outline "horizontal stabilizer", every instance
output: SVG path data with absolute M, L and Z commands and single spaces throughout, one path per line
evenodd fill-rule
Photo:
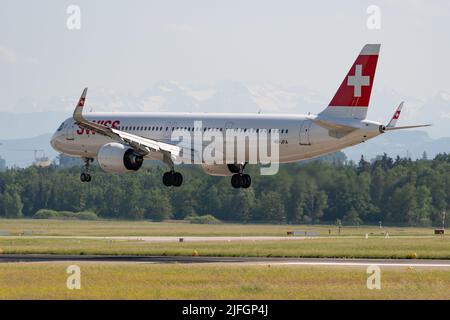
M 407 129 L 414 128 L 427 127 L 432 125 L 430 124 L 423 124 L 421 125 L 413 125 L 409 126 L 393 127 L 386 127 L 384 131 L 389 131 L 396 130 Z

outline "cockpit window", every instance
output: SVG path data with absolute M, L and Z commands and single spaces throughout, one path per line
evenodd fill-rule
M 59 127 L 57 130 L 58 132 L 62 130 L 64 126 L 65 123 L 63 122 Z

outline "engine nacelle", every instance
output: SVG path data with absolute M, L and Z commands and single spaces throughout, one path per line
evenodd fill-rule
M 122 144 L 118 143 L 112 142 L 103 145 L 99 150 L 97 157 L 98 162 L 100 166 L 104 171 L 112 173 L 123 173 L 131 171 L 135 171 L 139 170 L 143 163 L 143 156 L 138 154 L 131 148 Z
M 205 172 L 206 173 L 213 176 L 231 176 L 236 173 L 239 173 L 239 169 L 236 165 L 230 164 L 202 164 L 202 167 Z

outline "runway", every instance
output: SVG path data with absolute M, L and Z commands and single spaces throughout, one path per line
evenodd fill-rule
M 0 254 L 0 263 L 8 263 L 57 262 L 84 262 L 111 263 L 116 262 L 131 263 L 171 264 L 217 263 L 227 265 L 281 265 L 326 266 L 359 267 L 374 265 L 381 267 L 406 267 L 429 268 L 450 268 L 450 260 L 402 259 L 345 259 L 323 258 L 291 258 L 257 257 L 217 257 L 195 256 L 135 256 L 85 255 L 57 255 L 35 254 Z

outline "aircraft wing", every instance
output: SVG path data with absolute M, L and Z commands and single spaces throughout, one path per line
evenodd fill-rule
M 120 143 L 128 145 L 133 148 L 139 153 L 145 156 L 151 152 L 160 152 L 171 161 L 180 155 L 181 148 L 175 145 L 170 144 L 146 138 L 133 134 L 128 133 L 117 129 L 107 127 L 98 123 L 90 121 L 83 117 L 82 112 L 85 102 L 87 92 L 87 88 L 85 88 L 75 109 L 73 114 L 73 118 L 78 126 L 94 131 L 96 133 L 104 135 Z

